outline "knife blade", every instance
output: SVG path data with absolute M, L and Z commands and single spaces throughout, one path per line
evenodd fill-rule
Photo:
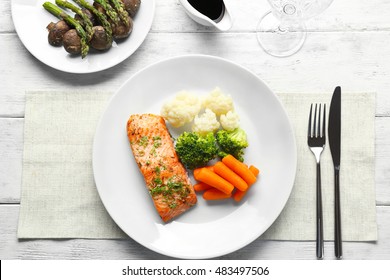
M 341 226 L 340 199 L 340 186 L 339 181 L 340 169 L 341 147 L 341 89 L 338 85 L 334 91 L 331 102 L 329 111 L 328 134 L 329 144 L 334 166 L 334 170 L 335 200 L 335 254 L 338 259 L 342 259 L 342 249 Z

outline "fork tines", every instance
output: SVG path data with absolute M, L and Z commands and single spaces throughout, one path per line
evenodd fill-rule
M 319 104 L 319 106 L 316 102 L 314 109 L 314 118 L 313 115 L 313 104 L 311 104 L 309 116 L 308 129 L 308 138 L 324 138 L 325 140 L 325 124 L 326 108 L 326 104 Z

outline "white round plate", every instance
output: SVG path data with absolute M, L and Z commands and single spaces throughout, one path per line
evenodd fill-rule
M 131 35 L 125 39 L 113 44 L 112 48 L 104 52 L 98 52 L 93 50 L 83 59 L 79 56 L 70 55 L 65 51 L 63 47 L 53 47 L 48 42 L 48 32 L 46 28 L 50 22 L 57 22 L 58 19 L 45 10 L 42 6 L 44 2 L 49 1 L 55 4 L 55 0 L 12 0 L 12 17 L 17 34 L 24 45 L 32 55 L 45 64 L 59 70 L 70 73 L 92 73 L 107 69 L 116 65 L 122 62 L 137 50 L 147 36 L 153 22 L 155 6 L 155 0 L 142 0 L 140 8 L 134 19 L 134 26 Z M 92 0 L 86 0 L 91 4 Z M 67 11 L 69 15 L 74 13 Z
M 142 70 L 129 79 L 112 98 L 99 123 L 94 140 L 93 155 L 93 167 L 96 185 L 101 198 L 108 212 L 121 229 L 132 238 L 149 249 L 172 257 L 198 259 L 216 257 L 235 251 L 250 243 L 266 231 L 279 215 L 286 203 L 291 192 L 295 176 L 297 156 L 293 131 L 286 113 L 275 94 L 255 75 L 241 66 L 220 58 L 200 55 L 176 57 L 156 63 Z M 206 94 L 218 86 L 226 94 L 231 95 L 241 119 L 241 127 L 247 132 L 249 144 L 245 154 L 245 163 L 257 166 L 261 171 L 259 179 L 240 203 L 235 203 L 233 199 L 210 202 L 205 201 L 199 193 L 197 205 L 171 222 L 164 224 L 155 210 L 141 174 L 133 157 L 127 137 L 126 124 L 130 115 L 137 113 L 152 113 L 159 114 L 162 104 L 183 89 L 198 94 Z M 170 129 L 173 137 L 178 135 L 178 131 Z

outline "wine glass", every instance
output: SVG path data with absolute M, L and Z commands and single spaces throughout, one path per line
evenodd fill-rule
M 296 53 L 303 45 L 306 38 L 306 27 L 305 22 L 312 17 L 316 16 L 325 11 L 334 0 L 268 0 L 272 10 L 266 13 L 260 20 L 256 30 L 258 42 L 261 46 L 268 54 L 279 57 L 285 57 Z

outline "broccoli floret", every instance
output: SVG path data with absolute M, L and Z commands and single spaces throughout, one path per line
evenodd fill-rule
M 213 133 L 209 133 L 203 136 L 195 132 L 185 132 L 178 137 L 175 148 L 178 155 L 181 161 L 187 168 L 192 169 L 206 165 L 208 162 L 216 157 L 218 152 L 218 147 L 217 147 L 215 138 Z
M 220 149 L 217 156 L 223 157 L 230 154 L 240 161 L 244 161 L 244 150 L 248 145 L 247 137 L 245 131 L 240 128 L 236 128 L 236 129 L 232 131 L 222 130 L 218 131 L 216 135 L 216 140 L 218 144 Z

